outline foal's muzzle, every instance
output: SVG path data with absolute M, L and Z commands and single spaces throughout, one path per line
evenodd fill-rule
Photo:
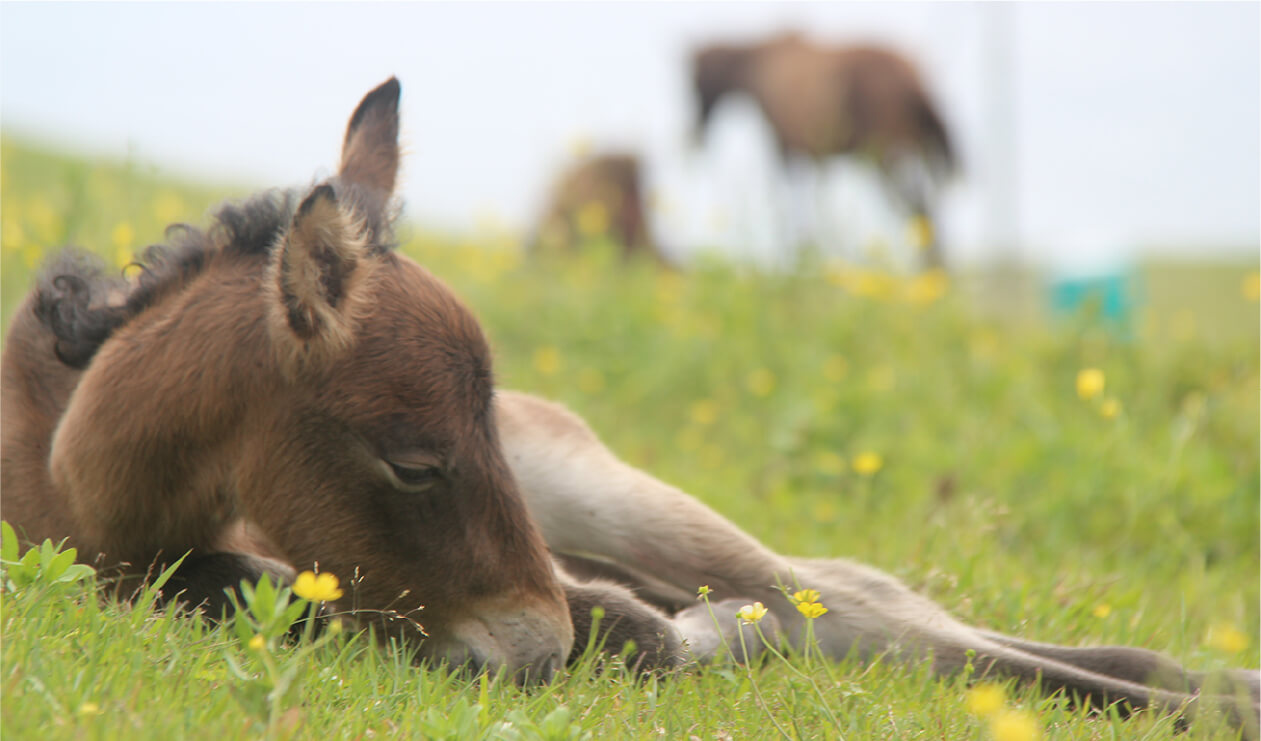
M 496 673 L 502 670 L 518 684 L 524 686 L 549 683 L 564 665 L 572 647 L 572 628 L 567 615 L 554 619 L 542 613 L 525 610 L 511 610 L 501 612 L 477 615 L 456 624 L 451 631 L 451 637 L 431 644 L 427 653 L 432 659 L 445 660 L 452 666 L 460 666 L 470 670 Z

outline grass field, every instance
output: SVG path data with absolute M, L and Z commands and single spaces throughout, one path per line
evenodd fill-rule
M 1258 667 L 1259 543 L 1258 314 L 1252 265 L 1145 265 L 1146 304 L 1126 327 L 1101 327 L 1084 317 L 1050 323 L 1034 311 L 1003 311 L 981 296 L 933 280 L 907 281 L 841 269 L 764 276 L 712 261 L 680 274 L 622 262 L 598 243 L 581 260 L 524 260 L 507 234 L 453 240 L 405 228 L 403 250 L 447 280 L 472 306 L 493 340 L 499 383 L 569 403 L 622 457 L 689 491 L 775 549 L 804 556 L 850 556 L 894 573 L 966 621 L 1040 640 L 1071 644 L 1120 643 L 1155 648 L 1198 668 Z M 345 634 L 311 645 L 250 648 L 246 634 L 95 599 L 93 581 L 15 580 L 10 566 L 3 596 L 0 731 L 6 739 L 87 738 L 579 738 L 754 739 L 786 734 L 800 738 L 1230 738 L 1210 716 L 1180 736 L 1169 718 L 1091 716 L 1018 687 L 1007 687 L 1008 726 L 970 713 L 965 682 L 934 680 L 924 667 L 772 660 L 753 669 L 724 666 L 643 681 L 583 664 L 554 684 L 534 691 L 413 668 L 403 654 Z M 48 247 L 73 241 L 121 265 L 172 221 L 201 222 L 208 207 L 231 190 L 178 185 L 143 167 L 87 162 L 4 141 L 2 151 L 0 263 L 4 325 Z M 1083 400 L 1075 389 L 1080 370 L 1102 370 L 1103 392 Z M 295 684 L 266 696 L 287 675 Z

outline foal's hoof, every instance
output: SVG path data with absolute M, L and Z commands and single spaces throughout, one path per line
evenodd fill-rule
M 635 648 L 626 655 L 626 665 L 638 673 L 672 669 L 682 665 L 685 659 L 681 638 L 671 621 L 661 612 L 637 599 L 628 589 L 611 583 L 591 582 L 589 583 L 564 585 L 574 628 L 574 646 L 569 659 L 570 663 L 579 660 L 590 645 L 611 654 L 619 654 L 632 642 Z M 592 614 L 603 612 L 597 621 Z
M 757 628 L 735 616 L 744 605 L 743 601 L 730 599 L 708 604 L 696 604 L 674 615 L 674 625 L 682 636 L 693 659 L 701 663 L 710 663 L 727 655 L 741 663 L 754 660 L 763 653 L 765 647 L 758 630 L 769 639 L 777 641 L 782 631 L 778 618 L 770 611 L 760 618 Z

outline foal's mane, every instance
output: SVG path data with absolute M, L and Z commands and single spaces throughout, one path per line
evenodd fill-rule
M 33 306 L 38 318 L 56 338 L 55 352 L 61 363 L 82 370 L 112 333 L 166 295 L 180 290 L 193 278 L 205 271 L 213 255 L 241 260 L 268 257 L 291 222 L 303 191 L 272 189 L 238 202 L 228 202 L 219 207 L 206 230 L 181 223 L 166 228 L 166 243 L 147 246 L 125 270 L 138 267 L 139 273 L 132 279 L 110 274 L 100 257 L 78 248 L 67 248 L 41 270 Z M 362 219 L 374 252 L 382 253 L 392 249 L 394 208 L 376 192 L 332 180 L 338 197 Z

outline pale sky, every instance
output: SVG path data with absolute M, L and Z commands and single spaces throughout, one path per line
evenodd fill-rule
M 728 107 L 706 151 L 688 150 L 687 53 L 697 43 L 715 39 L 750 39 L 795 26 L 824 41 L 881 41 L 902 50 L 921 66 L 962 150 L 965 172 L 948 193 L 941 216 L 948 246 L 963 260 L 993 257 L 995 239 L 1016 232 L 1024 256 L 1043 261 L 1075 251 L 1188 248 L 1256 254 L 1261 227 L 1261 6 L 1255 3 L 984 4 L 538 3 L 26 4 L 0 4 L 0 126 L 87 152 L 134 156 L 183 176 L 264 186 L 299 184 L 333 168 L 346 119 L 363 93 L 392 74 L 402 80 L 404 129 L 409 154 L 401 187 L 411 219 L 437 226 L 468 229 L 487 213 L 521 229 L 530 226 L 554 170 L 568 161 L 574 140 L 633 149 L 644 156 L 652 186 L 673 205 L 655 226 L 681 252 L 700 242 L 725 243 L 733 252 L 753 252 L 765 238 L 772 161 L 757 115 L 738 103 Z M 840 239 L 864 240 L 898 222 L 879 190 L 850 162 L 832 167 L 827 192 Z M 713 226 L 717 210 L 729 215 L 724 233 Z

